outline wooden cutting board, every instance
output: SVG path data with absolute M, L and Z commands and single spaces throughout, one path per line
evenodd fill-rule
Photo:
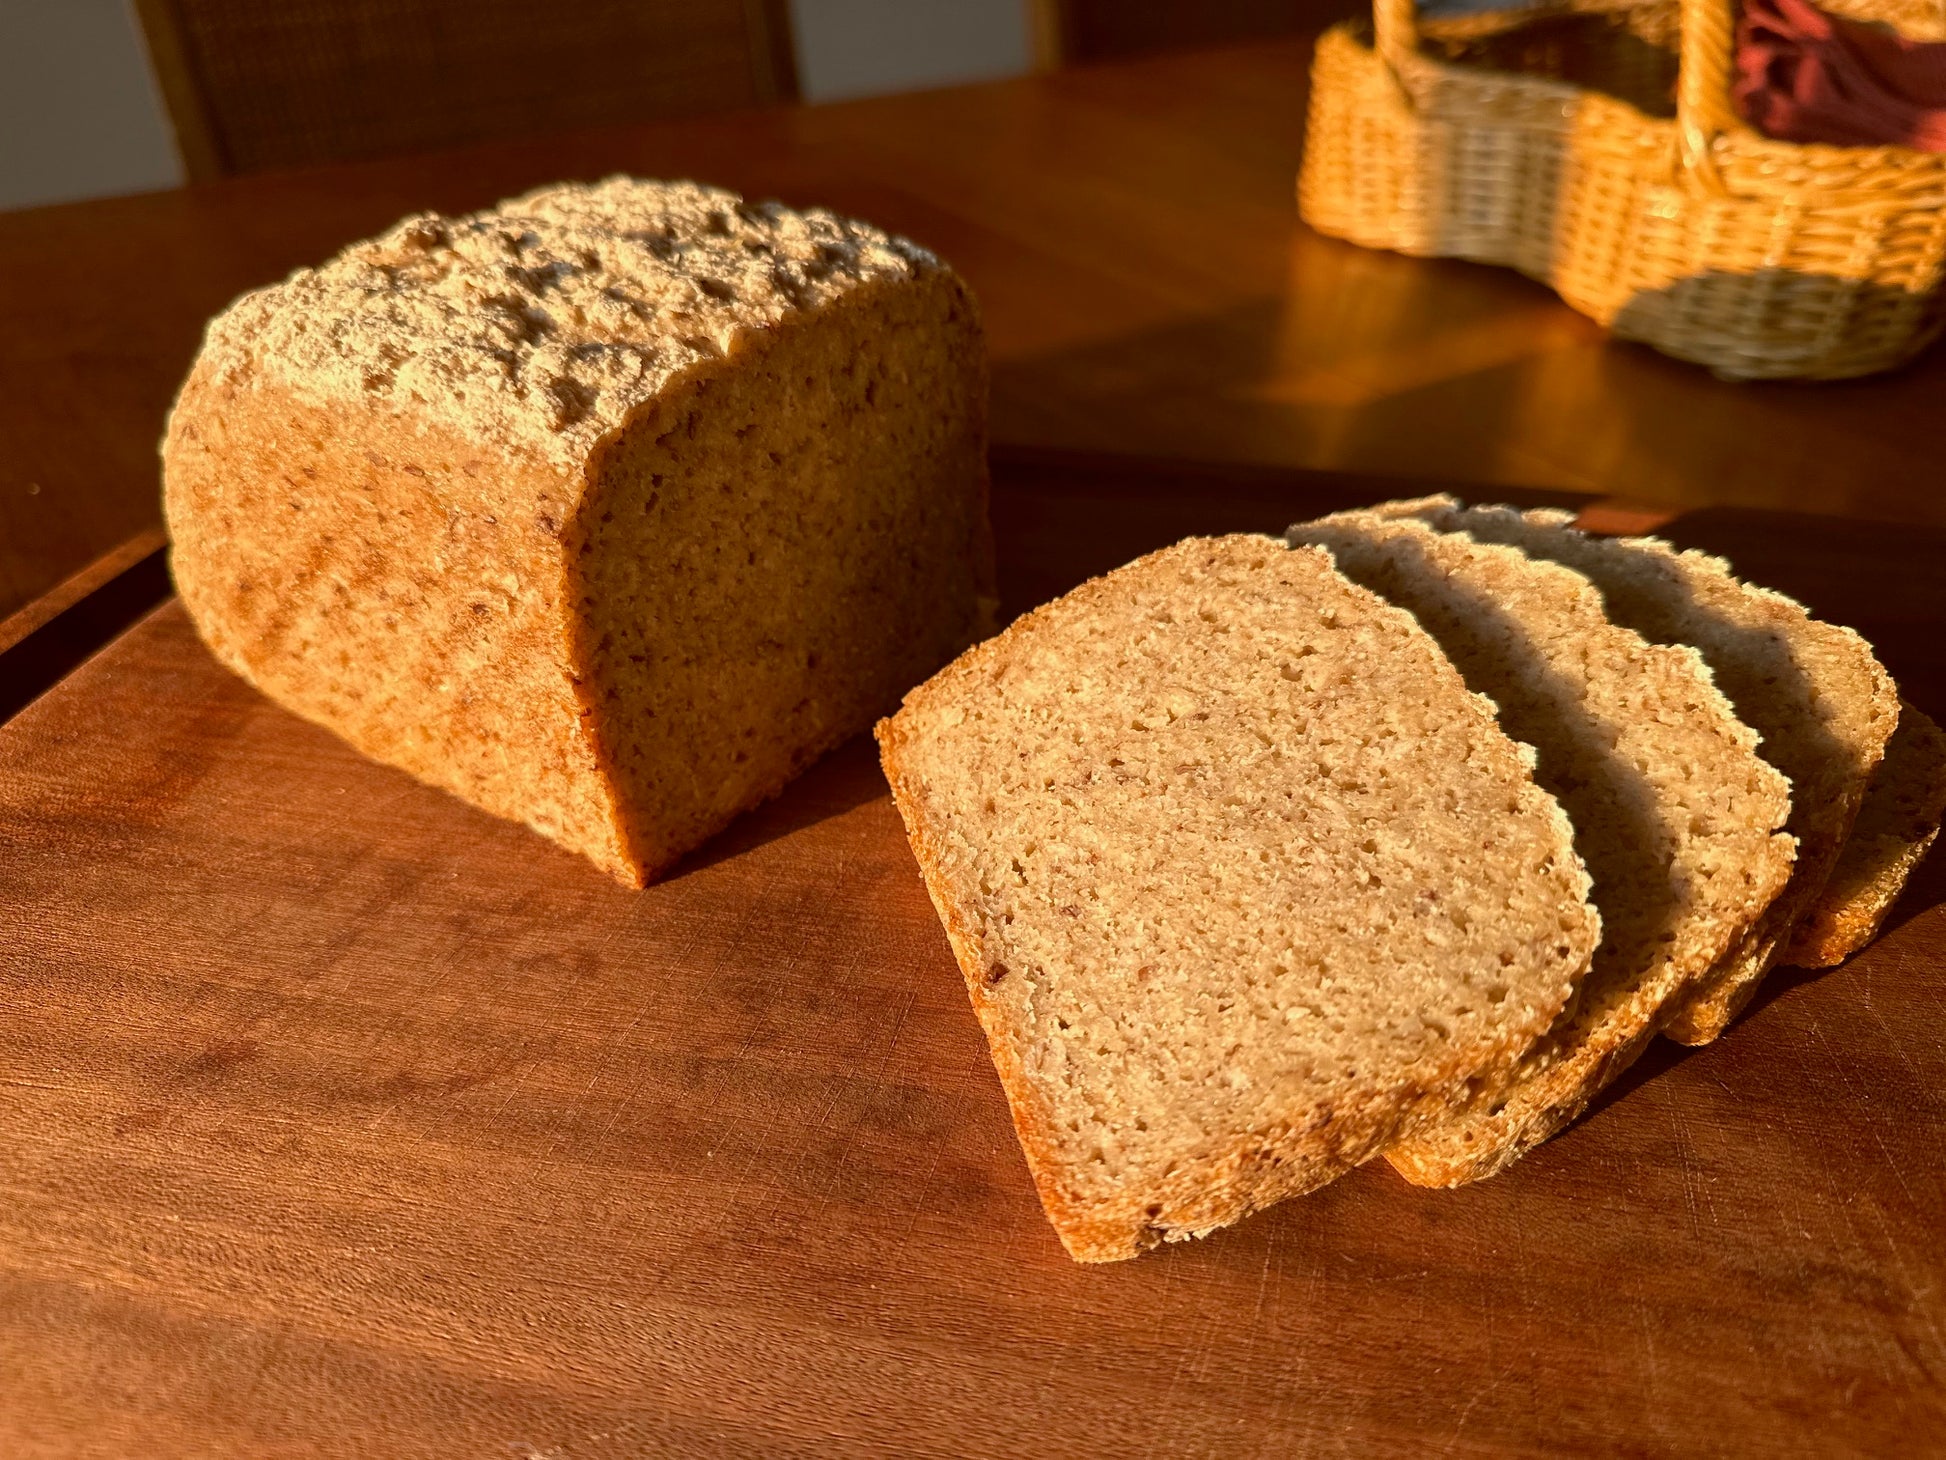
M 1381 1163 L 1221 1234 L 1106 1269 L 1071 1264 L 1040 1214 L 976 1025 L 867 744 L 850 744 L 648 892 L 630 893 L 551 845 L 360 758 L 219 670 L 173 604 L 156 612 L 0 733 L 0 1455 L 600 1457 L 660 1453 L 844 1454 L 1912 1453 L 1946 1444 L 1946 878 L 1927 870 L 1877 945 L 1834 973 L 1773 975 L 1756 1009 L 1709 1049 L 1655 1048 L 1581 1124 L 1499 1179 L 1451 1194 L 1410 1189 Z M 1386 492 L 1387 484 L 1273 474 L 1013 463 L 995 502 L 1011 607 L 1196 528 L 1260 527 Z M 1912 529 L 1715 512 L 1673 528 L 1873 635 L 1916 702 L 1946 711 L 1946 542 Z

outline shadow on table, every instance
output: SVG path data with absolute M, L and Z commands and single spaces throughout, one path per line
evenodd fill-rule
M 1245 532 L 1280 534 L 1292 523 L 1327 513 L 1403 496 L 1417 496 L 1449 489 L 1439 480 L 1244 464 L 1200 463 L 1104 453 L 1001 447 L 994 450 L 992 507 L 1003 617 L 1010 619 L 1130 560 L 1190 536 Z M 1495 498 L 1523 505 L 1581 505 L 1588 499 L 1572 492 L 1496 489 Z
M 1582 1119 L 1588 1119 L 1652 1079 L 1710 1046 L 1688 1047 L 1660 1038 L 1653 1040 L 1639 1059 L 1592 1101 Z M 1774 967 L 1764 979 L 1748 1006 L 1740 1013 L 1732 1027 L 1758 1015 L 1765 1008 L 1807 986 L 1829 979 L 1841 980 L 1853 976 L 1856 959 L 1870 954 L 1870 946 L 1844 963 L 1825 969 L 1807 969 L 1790 966 Z M 1879 932 L 1881 939 L 1946 902 L 1946 857 L 1934 857 L 1922 863 Z
M 727 828 L 678 863 L 662 881 L 674 881 L 766 846 L 770 843 L 889 795 L 871 736 L 861 734 L 823 757 L 776 797 L 733 821 Z
M 4 723 L 78 667 L 85 660 L 164 601 L 172 592 L 165 550 L 159 549 L 0 652 L 0 723 Z
M 1010 618 L 1141 555 L 1190 535 L 1250 531 L 1279 533 L 1293 521 L 1390 498 L 1441 490 L 1442 483 L 1425 479 L 1001 446 L 994 451 L 992 500 L 1003 616 Z M 1678 543 L 1724 555 L 1748 578 L 1789 593 L 1829 619 L 1854 625 L 1873 642 L 1909 697 L 1932 713 L 1946 712 L 1946 601 L 1932 585 L 1938 562 L 1946 562 L 1946 530 L 1739 508 L 1711 508 L 1683 515 L 1661 531 Z M 676 869 L 675 877 L 712 865 L 887 794 L 868 736 L 834 751 L 772 802 L 742 818 Z M 1583 506 L 1589 499 L 1575 493 L 1494 489 L 1493 496 L 1520 505 Z M 1894 927 L 1940 899 L 1925 900 L 1923 875 L 1887 924 Z
M 1946 524 L 1946 492 L 1928 485 L 1935 473 L 1924 445 L 1946 374 L 1946 352 L 1931 352 L 1901 370 L 1854 380 L 1730 382 L 1644 346 L 1618 340 L 1541 285 L 1510 270 L 1454 259 L 1413 259 L 1323 237 L 1291 224 L 1287 280 L 1274 292 L 1207 313 L 1162 319 L 1140 330 L 995 359 L 992 416 L 998 438 L 1142 456 L 1290 463 L 1397 477 L 1469 482 L 1473 501 L 1509 496 L 1508 484 L 1680 505 L 1729 500 L 1860 517 Z M 1860 312 L 1906 307 L 1858 289 L 1853 302 Z M 1677 289 L 1658 308 L 1700 310 L 1704 303 Z
M 1586 437 L 1563 427 L 1574 408 L 1604 397 L 1612 363 L 1601 329 L 1566 308 L 1546 289 L 1516 274 L 1456 260 L 1422 260 L 1366 250 L 1298 230 L 1293 234 L 1291 280 L 1283 292 L 1132 332 L 993 363 L 993 421 L 999 439 L 1047 441 L 1130 456 L 1297 463 L 1384 475 L 1530 484 L 1551 479 L 1572 486 L 1572 470 L 1550 471 L 1551 461 L 1571 462 Z

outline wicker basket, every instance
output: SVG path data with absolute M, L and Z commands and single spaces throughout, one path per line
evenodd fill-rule
M 1897 147 L 1847 148 L 1770 141 L 1738 120 L 1730 99 L 1734 0 L 1585 1 L 1419 22 L 1411 0 L 1375 0 L 1373 25 L 1341 24 L 1321 38 L 1314 64 L 1309 130 L 1299 189 L 1301 215 L 1316 229 L 1367 246 L 1508 265 L 1553 286 L 1567 302 L 1614 331 L 1732 378 L 1838 378 L 1886 369 L 1910 357 L 1939 332 L 1946 231 L 1946 157 Z M 1836 7 L 1925 39 L 1943 34 L 1937 3 Z

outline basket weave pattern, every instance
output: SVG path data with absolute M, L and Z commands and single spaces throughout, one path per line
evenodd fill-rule
M 1625 336 L 1733 378 L 1841 378 L 1884 369 L 1906 360 L 1939 332 L 1946 251 L 1946 157 L 1898 147 L 1844 148 L 1770 141 L 1739 121 L 1730 103 L 1734 0 L 1579 1 L 1420 23 L 1409 0 L 1375 0 L 1373 26 L 1335 26 L 1318 43 L 1299 202 L 1313 228 L 1366 246 L 1510 266 L 1553 286 L 1568 303 Z M 1924 39 L 1945 33 L 1934 0 L 1854 0 L 1841 8 Z

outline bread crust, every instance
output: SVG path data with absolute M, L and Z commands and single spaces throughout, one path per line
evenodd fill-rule
M 1290 528 L 1289 541 L 1320 543 L 1350 576 L 1416 614 L 1475 688 L 1500 701 L 1502 729 L 1539 749 L 1537 780 L 1562 798 L 1595 881 L 1606 934 L 1572 1016 L 1559 1021 L 1508 1088 L 1468 1103 L 1386 1151 L 1389 1162 L 1416 1185 L 1451 1186 L 1495 1175 L 1569 1124 L 1647 1045 L 1672 1007 L 1761 916 L 1789 879 L 1794 840 L 1781 831 L 1791 805 L 1787 780 L 1759 756 L 1757 735 L 1736 717 L 1700 654 L 1689 646 L 1659 645 L 1609 621 L 1596 585 L 1573 569 L 1505 545 L 1440 531 L 1415 516 L 1380 509 L 1339 513 Z
M 559 532 L 584 483 L 539 463 L 502 459 L 448 428 L 382 411 L 316 403 L 261 375 L 214 371 L 205 361 L 192 373 L 171 416 L 163 453 L 173 570 L 178 591 L 209 648 L 225 665 L 284 707 L 335 732 L 363 753 L 558 840 L 624 881 L 640 882 L 614 818 L 576 687 Z
M 1791 644 L 1790 672 L 1805 679 L 1814 665 L 1819 683 L 1800 685 L 1802 701 L 1848 717 L 1837 730 L 1803 711 L 1802 731 L 1816 729 L 1819 745 L 1794 767 L 1778 758 L 1774 722 L 1763 754 L 1793 779 L 1790 831 L 1798 840 L 1796 870 L 1760 920 L 1672 1012 L 1662 1032 L 1676 1042 L 1696 1046 L 1714 1041 L 1746 1005 L 1826 886 L 1899 718 L 1897 689 L 1862 636 L 1848 628 L 1818 620 L 1794 599 L 1739 580 L 1726 561 L 1655 538 L 1599 539 L 1574 528 L 1572 515 L 1555 509 L 1466 508 L 1449 495 L 1387 505 L 1387 512 L 1420 516 L 1444 528 L 1515 545 L 1589 573 L 1612 601 L 1614 586 L 1640 587 L 1642 574 L 1660 574 L 1661 590 L 1641 596 L 1654 627 L 1610 605 L 1610 615 L 1656 640 L 1696 643 L 1744 720 L 1761 720 L 1735 683 L 1735 672 L 1777 644 Z M 1671 610 L 1677 599 L 1691 603 L 1699 594 L 1714 595 L 1725 613 L 1713 620 L 1729 647 L 1702 642 L 1707 624 Z M 1846 678 L 1857 681 L 1848 694 L 1838 686 Z
M 1824 968 L 1839 964 L 1873 940 L 1910 877 L 1937 838 L 1946 801 L 1946 733 L 1912 704 L 1903 701 L 1899 724 L 1887 746 L 1886 755 L 1863 800 L 1856 823 L 1816 904 L 1798 925 L 1781 961 L 1802 968 Z
M 905 732 L 893 716 L 875 727 L 881 763 L 928 893 L 938 914 L 983 1032 L 1041 1205 L 1064 1248 L 1075 1261 L 1094 1264 L 1130 1259 L 1167 1241 L 1199 1237 L 1283 1199 L 1317 1189 L 1378 1154 L 1383 1139 L 1368 1135 L 1356 1141 L 1355 1155 L 1347 1156 L 1328 1131 L 1335 1118 L 1275 1139 L 1238 1139 L 1190 1178 L 1118 1204 L 1078 1200 L 1061 1181 L 1063 1162 L 1051 1115 L 1026 1072 L 1015 1039 L 985 980 L 989 961 L 977 934 L 958 911 L 920 795 L 904 761 Z M 1456 1057 L 1438 1077 L 1401 1094 L 1400 1108 L 1380 1118 L 1404 1130 L 1443 1111 L 1452 1090 L 1465 1080 L 1470 1064 Z M 1264 1153 L 1273 1148 L 1282 1166 L 1276 1180 L 1265 1167 Z M 1372 1125 L 1372 1114 L 1342 1122 L 1344 1128 Z
M 1240 1133 L 1171 1178 L 1109 1199 L 1078 1196 L 1063 1180 L 1066 1163 L 1050 1109 L 1027 1070 L 1015 1034 L 988 978 L 991 955 L 959 904 L 927 802 L 910 760 L 910 734 L 903 711 L 875 727 L 881 761 L 920 869 L 983 1029 L 1042 1207 L 1067 1251 L 1079 1262 L 1105 1262 L 1130 1258 L 1163 1242 L 1200 1236 L 1291 1195 L 1315 1189 L 1378 1154 L 1387 1142 L 1438 1116 L 1465 1082 L 1510 1071 L 1539 1028 L 1492 1051 L 1455 1049 L 1420 1080 L 1357 1109 L 1317 1109 L 1305 1125 Z M 975 646 L 906 698 L 908 709 L 923 695 L 978 681 L 1018 637 L 1033 632 L 1048 608 L 1024 616 L 998 636 Z M 1520 789 L 1523 805 L 1545 809 L 1569 858 L 1570 833 L 1560 807 L 1529 781 Z M 1351 592 L 1370 597 L 1374 609 L 1419 630 L 1409 616 L 1346 582 Z M 1115 591 L 1098 578 L 1074 591 L 1070 598 Z M 1492 707 L 1478 696 L 1470 696 L 1490 730 Z M 1595 914 L 1583 904 L 1590 930 Z
M 237 304 L 217 319 L 172 412 L 161 452 L 175 575 L 189 613 L 217 657 L 269 696 L 372 756 L 556 840 L 638 887 L 889 708 L 900 692 L 976 636 L 991 610 L 993 570 L 985 462 L 986 369 L 976 306 L 958 277 L 916 246 L 826 214 L 799 214 L 706 188 L 616 180 L 591 188 L 551 188 L 465 219 L 418 218 Z M 605 603 L 590 568 L 681 537 L 654 531 L 643 507 L 611 529 L 629 452 L 652 434 L 722 419 L 714 402 L 768 370 L 782 399 L 763 410 L 741 496 L 806 503 L 797 463 L 758 451 L 772 420 L 787 422 L 840 341 L 816 430 L 845 446 L 826 453 L 821 481 L 869 468 L 900 485 L 887 494 L 825 490 L 817 522 L 851 536 L 765 575 L 735 562 L 704 584 L 755 625 L 740 642 L 734 612 L 713 660 L 671 652 L 663 679 L 623 681 L 590 626 Z M 683 667 L 764 656 L 786 715 L 728 697 L 721 738 L 739 737 L 733 766 L 691 752 L 710 732 L 642 737 L 622 713 L 651 692 L 683 704 Z M 689 581 L 647 580 L 629 603 L 654 624 L 659 594 L 697 595 Z M 934 424 L 923 461 L 892 428 L 921 419 Z M 909 542 L 890 527 L 927 514 L 950 527 Z M 665 495 L 695 503 L 701 474 L 682 466 Z M 750 598 L 777 594 L 788 576 L 800 598 L 768 614 Z M 932 370 L 930 393 L 899 387 L 915 361 Z

